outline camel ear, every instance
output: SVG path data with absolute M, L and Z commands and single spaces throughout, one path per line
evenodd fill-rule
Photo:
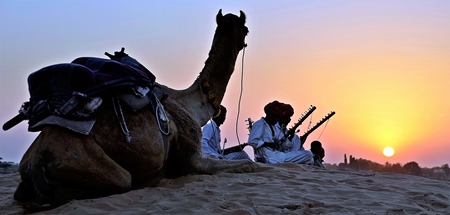
M 243 24 L 245 24 L 246 20 L 246 16 L 240 9 L 240 18 Z
M 216 23 L 219 24 L 219 23 L 222 19 L 223 17 L 222 13 L 222 9 L 221 8 L 216 16 Z

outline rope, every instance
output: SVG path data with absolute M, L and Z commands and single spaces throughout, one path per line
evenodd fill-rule
M 114 111 L 119 122 L 120 126 L 121 129 L 126 138 L 127 143 L 130 143 L 132 138 L 128 129 L 126 123 L 121 106 L 117 95 L 114 96 L 110 98 L 112 98 L 112 99 Z M 116 105 L 120 108 L 119 109 L 119 114 L 116 108 Z M 116 100 L 117 100 L 117 104 L 116 104 Z M 120 114 L 120 118 L 119 116 Z
M 244 46 L 243 51 L 241 63 L 241 76 L 240 89 L 240 93 L 238 101 L 238 109 L 236 119 L 236 134 L 237 140 L 239 145 L 241 145 L 238 132 L 238 125 L 240 113 L 240 109 L 242 97 L 243 91 L 243 85 L 244 67 L 244 62 L 245 50 L 246 46 Z
M 242 98 L 243 88 L 243 81 L 244 61 L 245 51 L 245 47 L 244 45 L 243 52 L 241 63 L 241 75 L 240 90 L 240 94 L 238 102 L 238 110 L 236 120 L 236 133 L 238 144 L 241 145 L 239 138 L 238 131 L 238 123 L 239 119 L 241 102 Z M 204 95 L 201 83 L 200 84 L 200 90 L 202 95 L 204 96 Z M 225 148 L 225 143 L 224 141 L 223 148 L 224 150 Z M 213 129 L 214 135 L 215 137 L 215 129 Z M 222 157 L 224 151 L 222 149 Z M 209 120 L 212 121 L 212 119 Z

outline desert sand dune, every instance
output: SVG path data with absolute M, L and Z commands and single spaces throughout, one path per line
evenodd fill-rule
M 259 164 L 255 172 L 243 174 L 222 173 L 215 175 L 189 175 L 174 179 L 163 179 L 158 186 L 134 190 L 123 194 L 108 196 L 96 199 L 74 200 L 57 208 L 34 214 L 211 214 L 370 214 L 450 214 L 450 182 L 409 175 L 390 173 L 380 173 L 360 172 L 352 170 L 323 170 L 310 166 L 286 163 L 277 165 Z M 1 214 L 15 214 L 22 213 L 23 209 L 13 200 L 13 193 L 20 180 L 18 173 L 0 175 L 0 208 Z

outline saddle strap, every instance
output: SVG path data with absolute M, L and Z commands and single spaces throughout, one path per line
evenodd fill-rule
M 167 136 L 170 132 L 170 128 L 168 124 L 169 120 L 165 113 L 164 107 L 163 106 L 160 102 L 160 100 L 154 91 L 155 87 L 146 95 L 149 99 L 150 105 L 152 109 L 158 124 L 159 129 L 161 133 L 164 145 L 164 161 L 166 160 L 168 152 L 167 147 L 168 149 L 168 143 Z M 164 123 L 164 122 L 168 123 L 166 128 L 163 127 Z M 163 99 L 165 99 L 164 97 L 163 95 Z
M 115 113 L 120 125 L 122 131 L 125 136 L 127 143 L 130 143 L 132 138 L 128 129 L 123 113 L 121 106 L 120 101 L 117 96 L 118 95 L 114 95 L 112 98 L 112 103 L 114 110 Z
M 153 113 L 155 117 L 160 131 L 162 136 L 164 149 L 164 162 L 167 158 L 168 150 L 168 142 L 167 137 L 170 132 L 170 128 L 168 124 L 169 120 L 166 114 L 163 106 L 159 101 L 165 99 L 167 95 L 162 92 L 159 88 L 152 87 L 149 92 L 144 92 L 152 109 Z M 123 114 L 120 100 L 117 94 L 112 96 L 112 103 L 115 113 L 120 125 L 122 132 L 125 136 L 127 143 L 130 143 L 132 138 L 129 131 Z M 167 127 L 164 127 L 164 123 L 167 123 Z M 155 94 L 154 90 L 159 89 Z

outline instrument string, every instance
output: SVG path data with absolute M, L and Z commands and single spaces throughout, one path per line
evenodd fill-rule
M 325 126 L 323 127 L 325 128 L 323 128 L 321 133 L 317 139 L 318 141 L 322 135 L 324 131 L 327 126 L 330 119 L 329 118 L 326 122 Z
M 311 112 L 310 120 L 308 124 L 307 130 L 309 130 L 311 126 L 312 122 L 312 121 L 313 116 Z

